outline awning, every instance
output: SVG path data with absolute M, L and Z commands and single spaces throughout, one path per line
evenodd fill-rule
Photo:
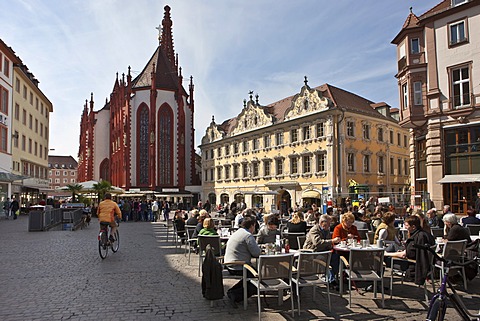
M 285 181 L 281 182 L 269 182 L 264 185 L 270 188 L 275 188 L 282 187 L 289 188 L 287 187 L 293 188 L 298 187 L 300 184 L 296 181 Z
M 442 179 L 437 182 L 443 184 L 450 183 L 471 183 L 480 182 L 480 174 L 459 174 L 455 175 L 445 175 Z
M 277 195 L 280 194 L 276 191 L 240 191 L 239 193 L 246 195 Z
M 155 194 L 155 197 L 178 197 L 193 198 L 193 195 L 191 194 L 177 194 L 171 193 L 173 194 Z
M 302 198 L 310 198 L 321 199 L 321 196 L 319 192 L 314 190 L 307 190 L 309 191 L 304 191 L 302 194 Z

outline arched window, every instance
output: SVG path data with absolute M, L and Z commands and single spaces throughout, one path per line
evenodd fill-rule
M 143 185 L 145 186 L 149 184 L 149 155 L 148 151 L 149 141 L 149 137 L 148 133 L 149 127 L 149 111 L 148 107 L 143 103 L 138 110 L 137 115 L 137 149 L 138 183 L 139 185 Z
M 174 158 L 173 141 L 173 111 L 168 105 L 164 105 L 160 107 L 158 114 L 158 163 L 158 185 L 163 186 L 173 186 L 173 162 Z
M 99 171 L 100 176 L 100 180 L 102 180 L 111 181 L 110 176 L 109 164 L 109 160 L 110 159 L 106 158 L 101 162 Z

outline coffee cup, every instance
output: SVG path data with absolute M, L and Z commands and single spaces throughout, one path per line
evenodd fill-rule
M 346 245 L 346 241 L 341 241 L 340 244 L 341 247 L 345 247 Z
M 362 248 L 366 248 L 367 246 L 367 241 L 365 240 L 361 240 L 361 244 Z

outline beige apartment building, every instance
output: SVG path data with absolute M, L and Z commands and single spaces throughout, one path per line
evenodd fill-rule
M 49 191 L 48 172 L 49 132 L 49 127 L 50 113 L 54 111 L 52 104 L 39 87 L 39 82 L 24 63 L 19 63 L 14 65 L 13 101 L 12 124 L 12 173 L 22 175 L 24 179 L 12 183 L 12 193 L 18 197 L 23 206 L 36 203 L 40 200 L 45 199 Z
M 54 190 L 53 194 L 58 195 L 72 195 L 68 192 L 59 192 L 55 189 L 69 185 L 78 183 L 77 178 L 78 162 L 71 156 L 57 156 L 49 155 L 48 158 L 48 177 L 50 189 Z
M 398 35 L 391 42 L 397 46 L 398 71 L 397 75 L 400 100 L 400 126 L 410 129 L 411 188 L 417 192 L 427 193 L 433 202 L 429 205 L 439 208 L 448 203 L 454 213 L 464 213 L 469 206 L 480 206 L 479 196 L 480 188 L 480 34 L 480 0 L 445 0 L 418 17 L 411 11 Z
M 274 211 L 284 212 L 294 206 L 315 203 L 319 205 L 341 203 L 348 196 L 355 200 L 365 199 L 370 196 L 389 197 L 389 201 L 399 206 L 408 203 L 410 195 L 408 130 L 402 128 L 397 124 L 398 109 L 393 109 L 385 103 L 376 103 L 352 93 L 328 84 L 313 88 L 309 86 L 305 76 L 305 83 L 297 94 L 265 106 L 260 104 L 258 95 L 250 95 L 249 100 L 244 102 L 243 108 L 237 116 L 218 124 L 213 119 L 201 141 L 202 165 L 202 198 L 214 204 L 244 201 L 248 207 L 263 207 L 267 212 Z

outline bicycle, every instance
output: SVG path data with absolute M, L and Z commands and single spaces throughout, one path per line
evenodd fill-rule
M 119 233 L 118 228 L 113 237 L 115 242 L 111 242 L 109 238 L 109 228 L 110 222 L 100 222 L 101 227 L 100 231 L 98 235 L 98 246 L 100 257 L 104 260 L 107 256 L 110 247 L 113 253 L 117 252 L 119 248 Z M 115 220 L 117 227 L 119 226 L 119 220 Z
M 472 314 L 466 307 L 462 300 L 449 280 L 448 277 L 450 266 L 466 266 L 474 262 L 478 264 L 478 260 L 477 256 L 473 259 L 465 262 L 456 262 L 451 260 L 447 260 L 436 253 L 433 249 L 428 246 L 426 246 L 415 244 L 415 248 L 427 251 L 433 254 L 436 260 L 441 261 L 445 263 L 446 269 L 440 286 L 436 294 L 431 299 L 429 303 L 429 307 L 426 320 L 429 321 L 440 321 L 444 320 L 447 307 L 447 301 L 450 301 L 460 317 L 464 320 L 480 320 L 480 310 L 478 314 Z M 448 288 L 452 292 L 448 293 Z

